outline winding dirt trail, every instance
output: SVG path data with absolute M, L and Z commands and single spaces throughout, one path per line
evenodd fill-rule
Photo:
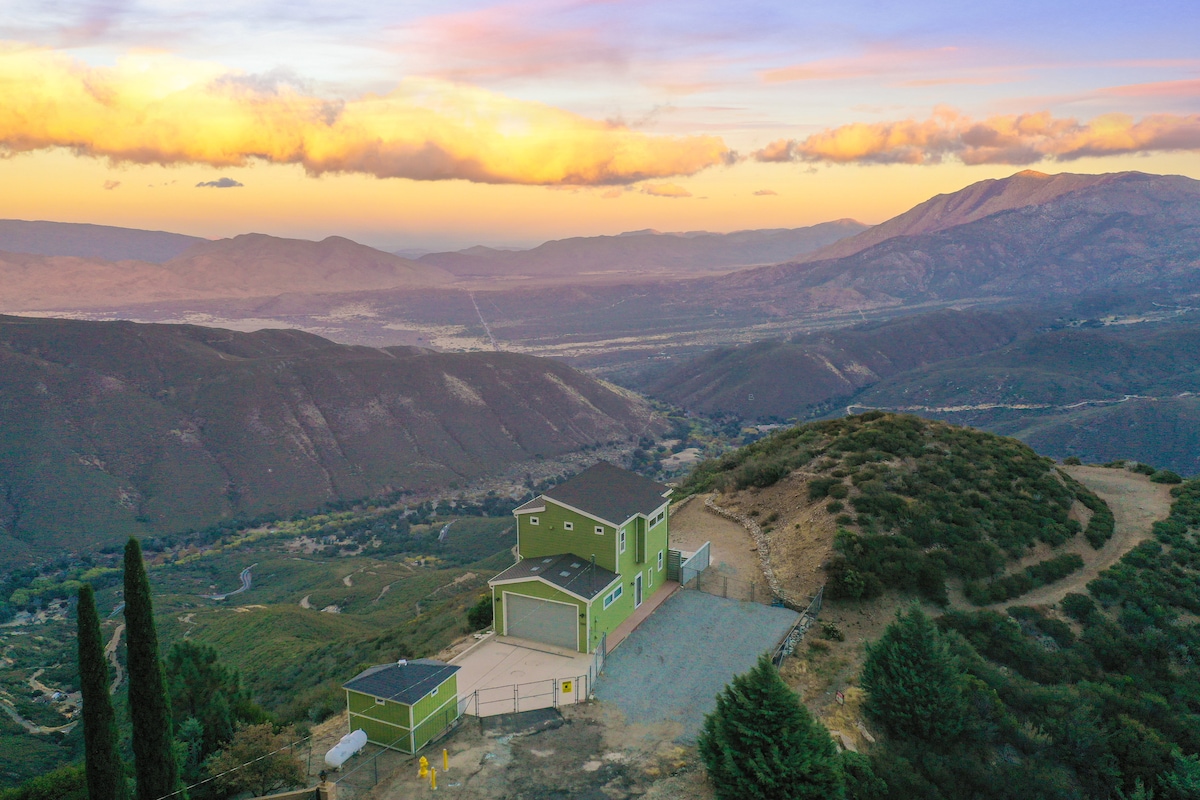
M 105 647 L 105 655 L 114 670 L 114 678 L 110 687 L 110 695 L 115 693 L 124 678 L 124 673 L 116 652 L 120 639 L 127 625 L 123 622 L 118 624 L 110 640 Z
M 1084 593 L 1086 585 L 1136 546 L 1151 537 L 1152 524 L 1168 517 L 1172 498 L 1167 485 L 1150 482 L 1147 476 L 1120 469 L 1084 466 L 1064 467 L 1067 473 L 1101 497 L 1109 506 L 1115 516 L 1115 532 L 1109 540 L 1098 552 L 1085 545 L 1077 551 L 1085 560 L 1084 568 L 1060 581 L 1008 601 L 989 606 L 998 609 L 1013 605 L 1049 605 L 1057 603 L 1067 594 L 1073 592 Z

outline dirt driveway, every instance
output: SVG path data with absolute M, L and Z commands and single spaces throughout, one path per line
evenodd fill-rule
M 1084 558 L 1084 568 L 1059 581 L 993 607 L 998 609 L 1013 605 L 1053 605 L 1070 592 L 1085 593 L 1086 584 L 1113 565 L 1132 549 L 1152 536 L 1152 524 L 1168 517 L 1172 499 L 1167 485 L 1152 483 L 1147 476 L 1121 469 L 1086 466 L 1064 467 L 1067 473 L 1098 495 L 1107 503 L 1115 518 L 1114 534 L 1100 550 L 1094 550 L 1078 536 L 1079 541 L 1053 552 L 1076 552 Z
M 670 517 L 670 548 L 694 552 L 706 542 L 711 542 L 710 564 L 721 574 L 746 582 L 763 581 L 764 577 L 758 553 L 754 550 L 755 544 L 749 533 L 739 524 L 705 510 L 702 497 L 695 497 Z

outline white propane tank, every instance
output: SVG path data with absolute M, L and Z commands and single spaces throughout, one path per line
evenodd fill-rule
M 358 729 L 342 737 L 338 743 L 328 751 L 325 757 L 325 763 L 329 768 L 339 769 L 343 764 L 364 747 L 368 740 L 365 731 Z

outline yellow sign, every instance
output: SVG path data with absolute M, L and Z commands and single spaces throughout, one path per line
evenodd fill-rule
M 560 682 L 560 688 L 563 693 L 568 693 L 572 692 L 573 688 L 573 681 L 569 680 L 565 680 Z

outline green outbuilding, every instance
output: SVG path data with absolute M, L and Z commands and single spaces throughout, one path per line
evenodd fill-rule
M 431 659 L 404 660 L 367 669 L 345 684 L 350 731 L 363 730 L 371 743 L 414 754 L 458 718 L 457 672 L 460 667 Z
M 603 461 L 598 463 L 513 510 L 517 521 L 517 563 L 491 579 L 496 631 L 501 635 L 525 639 L 583 653 L 593 653 L 601 641 L 655 593 L 667 586 L 666 559 L 669 546 L 668 512 L 670 488 Z

